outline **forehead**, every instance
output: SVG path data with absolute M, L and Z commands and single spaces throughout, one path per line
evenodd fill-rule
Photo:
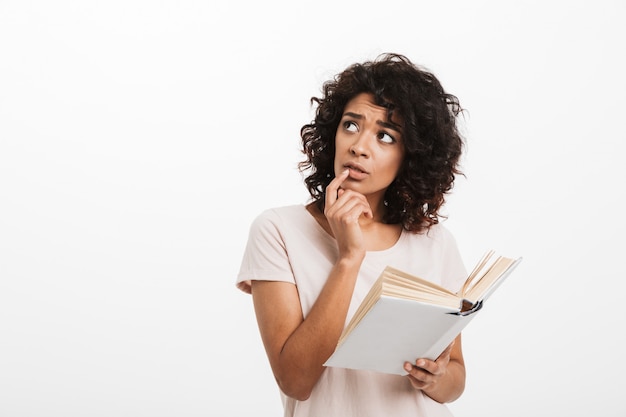
M 368 111 L 381 113 L 386 115 L 387 109 L 375 103 L 373 94 L 369 93 L 359 93 L 350 100 L 347 103 L 345 107 L 344 112 L 349 111 L 356 108 L 361 108 Z
M 401 128 L 402 122 L 402 118 L 396 111 L 392 115 L 392 120 L 389 119 L 388 114 L 388 109 L 375 103 L 374 95 L 370 93 L 360 93 L 349 100 L 344 109 L 344 114 L 349 112 L 354 113 L 385 122 L 389 122 Z

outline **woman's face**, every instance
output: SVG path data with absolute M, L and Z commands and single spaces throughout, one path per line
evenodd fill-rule
M 403 161 L 405 152 L 400 124 L 401 120 L 390 121 L 387 117 L 387 109 L 376 105 L 371 94 L 367 93 L 361 93 L 348 102 L 344 109 L 343 115 L 338 127 L 335 139 L 336 151 L 334 163 L 334 170 L 336 176 L 343 172 L 347 167 L 350 171 L 348 178 L 340 186 L 345 189 L 351 189 L 367 196 L 378 195 L 382 198 L 386 189 L 396 177 Z

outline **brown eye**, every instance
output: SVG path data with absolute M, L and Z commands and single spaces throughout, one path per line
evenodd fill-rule
M 380 132 L 378 135 L 379 140 L 384 143 L 391 144 L 396 142 L 395 138 L 392 137 L 392 136 L 385 132 Z
M 344 129 L 351 132 L 355 132 L 359 130 L 358 129 L 357 124 L 352 121 L 345 121 L 343 124 Z

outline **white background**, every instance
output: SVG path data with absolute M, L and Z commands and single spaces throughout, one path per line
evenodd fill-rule
M 387 51 L 400 52 L 433 71 L 468 111 L 462 127 L 468 143 L 463 165 L 467 178 L 459 178 L 444 210 L 469 267 L 489 247 L 525 260 L 463 334 L 468 377 L 465 395 L 450 406 L 457 416 L 625 416 L 626 337 L 624 239 L 624 146 L 626 4 L 622 1 L 444 1 L 436 2 L 382 1 L 216 2 L 206 1 L 0 1 L 0 416 L 280 416 L 281 404 L 256 328 L 250 297 L 235 289 L 234 283 L 251 219 L 267 207 L 306 202 L 307 195 L 296 166 L 299 159 L 299 128 L 313 118 L 308 98 L 319 94 L 321 83 L 350 64 Z

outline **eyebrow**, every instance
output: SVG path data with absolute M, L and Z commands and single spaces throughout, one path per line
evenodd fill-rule
M 377 119 L 376 124 L 377 124 L 383 127 L 391 129 L 400 133 L 402 133 L 400 125 L 382 121 Z M 360 120 L 364 119 L 364 116 L 360 114 L 351 112 L 345 112 L 343 115 L 344 117 L 347 116 Z

